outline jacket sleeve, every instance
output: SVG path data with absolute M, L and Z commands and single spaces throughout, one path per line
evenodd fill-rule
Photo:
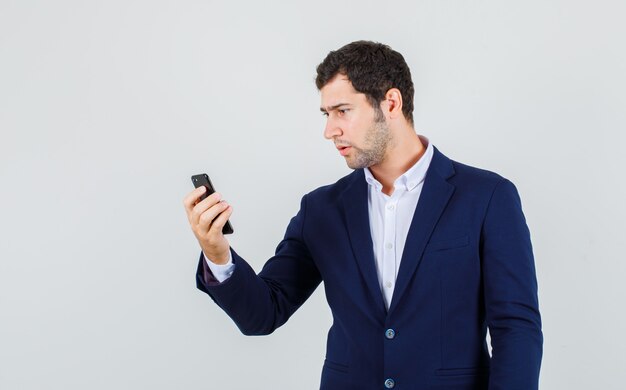
M 489 390 L 537 390 L 542 351 L 543 339 L 537 293 L 537 284 L 534 261 L 529 231 L 522 210 L 520 198 L 514 184 L 503 178 L 496 186 L 492 194 L 483 225 L 481 242 L 486 318 L 491 338 L 492 352 L 489 385 Z
M 291 219 L 283 239 L 276 248 L 275 255 L 267 261 L 261 272 L 257 275 L 250 265 L 231 248 L 232 257 L 235 268 L 230 278 L 221 283 L 212 278 L 201 254 L 196 277 L 197 287 L 208 294 L 234 321 L 244 335 L 262 335 L 269 334 L 286 322 L 289 318 L 308 298 L 321 282 L 321 276 L 308 250 L 303 234 L 306 211 L 306 195 L 302 198 L 300 211 Z

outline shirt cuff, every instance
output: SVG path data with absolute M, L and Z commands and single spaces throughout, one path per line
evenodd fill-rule
M 218 282 L 222 283 L 230 277 L 234 271 L 235 265 L 232 260 L 232 255 L 229 249 L 229 258 L 227 263 L 222 265 L 216 264 L 211 261 L 203 254 L 204 259 L 214 277 Z

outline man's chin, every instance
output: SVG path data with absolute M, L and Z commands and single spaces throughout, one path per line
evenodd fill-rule
M 346 160 L 346 163 L 349 168 L 355 170 L 364 168 L 368 165 L 364 164 L 360 164 L 357 162 Z

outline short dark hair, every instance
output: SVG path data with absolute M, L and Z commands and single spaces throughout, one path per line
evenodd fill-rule
M 330 52 L 317 68 L 316 85 L 319 91 L 334 77 L 338 74 L 346 75 L 357 92 L 365 94 L 368 101 L 374 109 L 380 110 L 380 103 L 384 100 L 386 92 L 392 88 L 396 88 L 400 91 L 403 101 L 402 113 L 408 121 L 413 125 L 413 108 L 414 88 L 409 68 L 401 54 L 393 50 L 387 45 L 375 42 L 362 40 L 350 43 L 337 50 Z

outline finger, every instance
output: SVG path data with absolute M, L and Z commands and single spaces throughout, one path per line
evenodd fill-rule
M 201 186 L 188 193 L 183 200 L 183 203 L 187 212 L 190 214 L 193 207 L 197 202 L 197 200 L 207 191 L 206 187 L 202 186 Z
M 205 199 L 198 201 L 196 205 L 198 205 L 203 203 L 208 204 L 208 205 L 207 209 L 211 207 L 213 205 L 222 200 L 222 196 L 219 192 L 215 192 L 210 195 L 205 198 Z
M 194 225 L 199 223 L 200 216 L 212 207 L 218 203 L 221 199 L 221 194 L 217 193 L 213 193 L 202 201 L 200 201 L 194 205 L 191 211 L 190 218 L 190 224 Z
M 233 210 L 232 206 L 229 203 L 221 213 L 211 224 L 209 233 L 210 235 L 217 234 L 222 234 L 222 230 L 224 226 L 232 214 Z M 226 203 L 225 201 L 221 203 Z
M 229 205 L 225 202 L 219 202 L 214 205 L 203 213 L 199 218 L 197 225 L 196 225 L 200 233 L 204 235 L 204 234 L 208 233 L 214 221 Z

